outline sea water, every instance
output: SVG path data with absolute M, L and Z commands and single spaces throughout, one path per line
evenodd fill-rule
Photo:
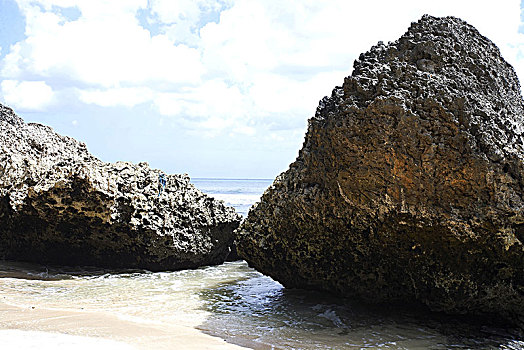
M 264 179 L 223 179 L 197 178 L 192 180 L 196 187 L 204 192 L 217 199 L 222 200 L 229 206 L 233 206 L 237 211 L 239 213 L 246 217 L 249 209 L 252 205 L 260 199 L 261 195 L 269 186 L 272 182 L 272 180 Z
M 239 261 L 211 267 L 173 272 L 151 272 L 139 270 L 110 270 L 82 267 L 59 267 L 10 262 L 0 262 L 0 296 L 5 303 L 25 307 L 36 304 L 42 307 L 72 310 L 101 311 L 113 314 L 120 318 L 145 323 L 188 324 L 188 319 L 204 332 L 253 349 L 524 349 L 524 341 L 505 329 L 463 318 L 459 319 L 436 315 L 425 311 L 402 308 L 364 305 L 357 301 L 304 290 L 288 290 L 280 284 L 250 268 L 246 262 Z M 255 202 L 271 180 L 235 180 L 195 179 L 193 183 L 208 193 L 233 205 L 245 216 L 251 202 Z

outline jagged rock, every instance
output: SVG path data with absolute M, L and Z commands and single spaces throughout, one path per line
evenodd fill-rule
M 59 135 L 50 128 L 39 124 L 26 123 L 7 107 L 0 105 L 0 258 L 47 263 L 143 268 L 153 270 L 174 270 L 222 263 L 228 254 L 233 238 L 233 232 L 242 218 L 233 209 L 197 190 L 191 183 L 188 175 L 164 175 L 167 182 L 165 188 L 159 182 L 160 171 L 150 169 L 147 163 L 134 164 L 126 162 L 106 163 L 92 156 L 83 144 L 71 138 Z
M 325 290 L 374 302 L 420 302 L 435 310 L 463 314 L 485 314 L 524 324 L 524 141 L 524 106 L 517 77 L 512 67 L 503 60 L 497 47 L 474 28 L 461 20 L 453 17 L 437 18 L 425 15 L 398 40 L 387 45 L 380 43 L 355 61 L 353 73 L 328 97 L 321 100 L 315 116 L 311 118 L 303 147 L 294 163 L 274 181 L 237 232 L 239 253 L 252 266 L 287 286 Z

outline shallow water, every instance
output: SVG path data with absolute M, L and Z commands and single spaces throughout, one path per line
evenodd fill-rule
M 452 318 L 434 315 L 430 319 L 428 312 L 421 310 L 406 310 L 399 307 L 387 308 L 360 304 L 348 299 L 335 297 L 324 293 L 299 290 L 287 290 L 269 278 L 261 275 L 247 267 L 246 263 L 237 263 L 226 268 L 245 271 L 245 278 L 232 282 L 228 282 L 201 293 L 205 308 L 211 314 L 200 328 L 209 327 L 213 333 L 237 343 L 255 348 L 296 349 L 362 349 L 366 348 L 399 349 L 474 349 L 506 348 L 521 349 L 524 344 L 508 334 L 500 335 L 507 330 L 497 329 L 480 324 L 472 324 Z
M 0 297 L 8 304 L 26 307 L 36 304 L 40 307 L 61 309 L 109 312 L 123 318 L 143 323 L 192 324 L 207 333 L 219 336 L 233 343 L 259 349 L 364 349 L 368 348 L 399 349 L 523 349 L 524 342 L 508 334 L 504 334 L 505 330 L 449 318 L 440 317 L 419 311 L 365 306 L 350 300 L 302 290 L 286 290 L 278 283 L 248 267 L 245 262 L 232 262 L 219 266 L 175 272 L 117 271 L 42 266 L 22 263 L 2 262 L 0 266 Z

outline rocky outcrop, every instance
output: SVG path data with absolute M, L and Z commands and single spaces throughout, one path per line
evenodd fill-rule
M 310 119 L 303 147 L 294 163 L 274 181 L 237 232 L 239 253 L 252 266 L 287 286 L 325 290 L 374 302 L 421 302 L 433 309 L 453 313 L 495 315 L 524 325 L 524 140 L 524 106 L 517 77 L 511 66 L 503 60 L 497 47 L 474 28 L 460 19 L 423 16 L 398 40 L 387 45 L 380 43 L 355 61 L 353 73 L 327 97 L 321 100 L 314 117 Z
M 27 124 L 10 109 L 0 104 L 0 258 L 47 263 L 142 268 L 153 270 L 175 270 L 222 263 L 229 252 L 234 230 L 242 218 L 231 208 L 197 190 L 191 183 L 187 175 L 166 175 L 158 170 L 150 169 L 147 163 L 134 164 L 126 162 L 106 163 L 92 156 L 83 144 L 71 138 L 58 135 L 51 128 L 38 124 Z M 161 182 L 165 177 L 165 187 Z

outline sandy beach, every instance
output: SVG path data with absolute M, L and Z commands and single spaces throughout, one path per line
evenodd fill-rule
M 191 326 L 172 325 L 151 323 L 142 323 L 121 319 L 107 312 L 75 311 L 42 308 L 37 305 L 29 307 L 21 307 L 0 303 L 0 337 L 2 341 L 2 349 L 8 350 L 13 349 L 71 349 L 109 349 L 113 350 L 142 349 L 203 349 L 232 350 L 245 348 L 227 343 L 222 339 L 205 334 Z

